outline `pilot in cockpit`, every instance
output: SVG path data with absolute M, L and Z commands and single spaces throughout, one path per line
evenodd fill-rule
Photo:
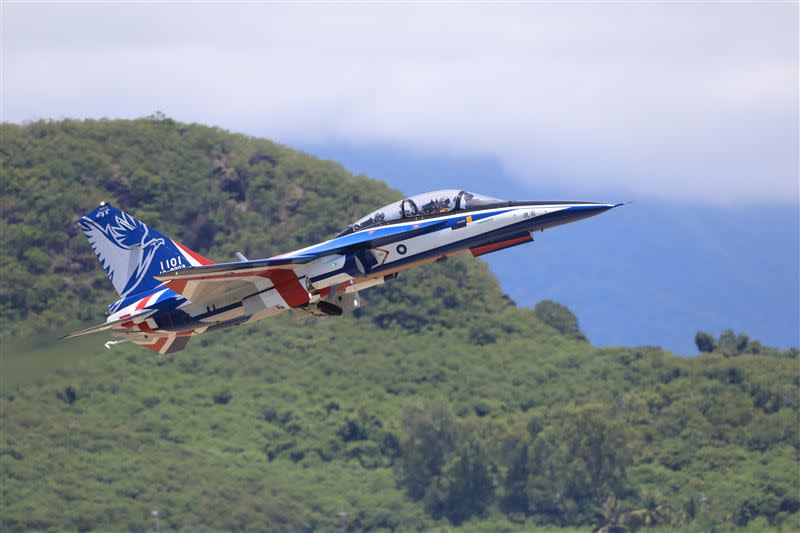
M 385 214 L 383 212 L 379 212 L 374 214 L 375 215 L 360 224 L 355 226 L 363 227 L 367 227 L 384 222 L 385 218 Z
M 442 212 L 450 210 L 450 198 L 445 197 L 440 199 L 432 199 L 429 203 L 425 204 L 421 207 L 421 213 L 426 214 L 431 213 Z

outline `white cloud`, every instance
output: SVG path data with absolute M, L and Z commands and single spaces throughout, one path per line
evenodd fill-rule
M 112 4 L 4 4 L 2 22 L 2 119 L 20 121 L 43 117 L 143 116 L 159 109 L 178 119 L 214 123 L 230 129 L 306 144 L 327 140 L 402 144 L 412 148 L 494 157 L 528 187 L 557 180 L 566 189 L 590 191 L 609 190 L 634 196 L 731 204 L 738 201 L 798 202 L 798 8 L 796 4 L 611 4 L 439 5 Z

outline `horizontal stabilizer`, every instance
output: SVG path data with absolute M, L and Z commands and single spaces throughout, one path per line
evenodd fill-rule
M 152 309 L 154 310 L 147 310 L 141 313 L 131 316 L 127 316 L 123 318 L 77 331 L 61 338 L 60 340 L 62 340 L 110 330 L 117 328 L 123 324 L 130 322 L 137 324 L 142 322 L 155 313 L 158 310 Z
M 133 341 L 137 344 L 162 355 L 173 353 L 183 350 L 188 344 L 190 337 L 188 336 L 183 336 L 169 335 L 171 336 L 157 338 L 151 342 L 143 342 Z

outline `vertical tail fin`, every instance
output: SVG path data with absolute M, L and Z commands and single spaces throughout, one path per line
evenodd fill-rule
M 78 223 L 88 239 L 108 277 L 119 294 L 124 297 L 151 289 L 161 284 L 154 276 L 182 268 L 212 264 L 209 260 L 156 231 L 130 215 L 104 202 L 81 218 Z

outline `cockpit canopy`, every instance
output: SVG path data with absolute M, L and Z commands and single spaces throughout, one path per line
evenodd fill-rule
M 456 189 L 448 189 L 419 194 L 385 206 L 363 217 L 347 228 L 343 233 L 359 230 L 387 222 L 456 210 L 463 210 L 491 204 L 502 203 L 500 199 Z

